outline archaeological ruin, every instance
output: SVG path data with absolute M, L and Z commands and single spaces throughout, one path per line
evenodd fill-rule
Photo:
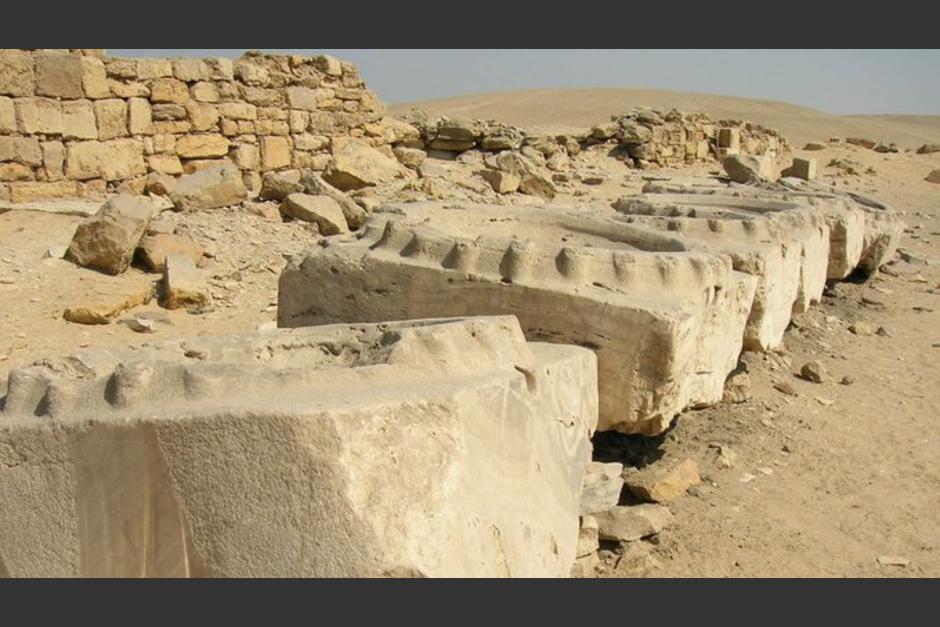
M 352 65 L 333 58 L 249 53 L 238 59 L 137 59 L 109 57 L 101 50 L 1 50 L 0 55 L 0 212 L 37 203 L 84 201 L 94 206 L 57 258 L 114 278 L 141 264 L 154 276 L 153 286 L 106 307 L 66 307 L 61 316 L 72 324 L 107 325 L 146 301 L 199 315 L 217 299 L 202 267 L 210 255 L 178 231 L 152 228 L 163 211 L 185 217 L 242 205 L 274 222 L 301 222 L 317 243 L 277 265 L 276 329 L 83 350 L 10 368 L 0 419 L 0 577 L 562 577 L 591 570 L 600 541 L 626 542 L 655 534 L 673 520 L 655 490 L 636 476 L 631 491 L 643 504 L 621 505 L 622 465 L 591 460 L 595 431 L 660 437 L 684 411 L 720 403 L 744 352 L 776 350 L 795 316 L 818 304 L 829 282 L 868 275 L 894 254 L 903 226 L 896 211 L 873 199 L 816 184 L 812 159 L 788 166 L 788 142 L 779 132 L 749 122 L 637 107 L 580 133 L 531 132 L 496 121 L 453 119 L 418 112 L 392 119 Z M 587 153 L 613 158 L 624 171 L 705 164 L 717 173 L 697 177 L 649 177 L 635 194 L 617 188 L 614 202 L 598 201 L 587 191 L 610 182 L 608 175 L 575 164 Z M 676 470 L 681 490 L 702 480 L 688 464 Z M 154 323 L 136 320 L 136 331 L 151 332 Z

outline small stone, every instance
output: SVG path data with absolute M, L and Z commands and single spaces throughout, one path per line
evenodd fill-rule
M 870 336 L 875 332 L 870 325 L 864 322 L 858 322 L 851 324 L 847 329 L 852 333 L 859 336 Z
M 794 397 L 798 397 L 800 395 L 798 393 L 789 382 L 783 381 L 778 381 L 773 383 L 773 387 L 778 391 L 786 395 Z
M 293 193 L 286 197 L 281 206 L 281 212 L 286 216 L 308 222 L 316 223 L 322 235 L 334 235 L 348 232 L 349 228 L 341 207 L 332 197 L 325 195 L 313 195 L 302 193 Z
M 879 326 L 877 330 L 875 332 L 876 335 L 883 337 L 891 337 L 891 335 L 889 331 L 883 326 Z
M 154 320 L 145 318 L 135 317 L 128 320 L 128 325 L 133 331 L 141 333 L 152 333 L 156 331 Z
M 113 275 L 121 274 L 129 266 L 135 249 L 149 224 L 155 209 L 147 199 L 125 195 L 119 195 L 107 201 L 94 216 L 87 219 L 78 226 L 66 253 L 67 258 L 80 266 L 92 268 Z
M 756 476 L 750 473 L 743 473 L 739 479 L 740 483 L 747 484 L 755 480 Z
M 600 539 L 612 541 L 631 542 L 654 535 L 673 523 L 673 516 L 669 509 L 661 505 L 651 504 L 643 504 L 632 506 L 618 506 L 595 516 L 598 524 L 598 534 Z
M 904 557 L 883 555 L 877 558 L 878 563 L 883 566 L 894 566 L 905 567 L 910 564 L 910 560 Z
M 187 237 L 174 234 L 166 234 L 160 233 L 146 236 L 141 240 L 137 253 L 140 260 L 149 272 L 160 273 L 164 271 L 167 256 L 172 254 L 185 256 L 192 260 L 194 264 L 198 266 L 203 264 L 203 248 L 198 243 Z
M 805 380 L 814 383 L 820 384 L 828 379 L 828 375 L 822 364 L 818 360 L 813 360 L 803 365 L 800 372 L 800 377 Z
M 247 197 L 247 191 L 244 185 L 241 174 L 235 166 L 230 164 L 225 164 L 204 169 L 192 174 L 181 177 L 177 182 L 176 186 L 170 194 L 170 198 L 178 210 L 189 211 L 222 207 L 239 203 Z
M 581 522 L 576 553 L 576 557 L 580 558 L 597 552 L 599 548 L 599 528 L 597 519 L 589 515 L 585 515 L 581 517 Z
M 733 403 L 741 403 L 745 402 L 751 398 L 751 382 L 747 372 L 742 371 L 740 372 L 732 373 L 725 382 L 723 396 L 723 400 Z
M 592 514 L 596 512 L 605 511 L 618 504 L 624 481 L 622 477 L 623 468 L 622 464 L 614 462 L 610 463 L 590 462 L 586 469 L 582 483 L 581 500 L 581 514 Z
M 188 257 L 176 254 L 170 254 L 166 256 L 163 280 L 163 305 L 169 309 L 175 309 L 183 307 L 202 307 L 208 305 L 211 301 L 211 296 L 204 274 L 198 270 L 192 260 Z
M 656 502 L 660 502 L 673 499 L 685 493 L 689 487 L 699 484 L 701 480 L 696 463 L 692 459 L 687 459 L 671 467 L 660 464 L 651 465 L 637 472 L 626 475 L 624 479 L 629 490 L 640 499 Z
M 841 379 L 840 383 L 847 386 L 855 383 L 855 379 L 852 377 L 848 375 L 846 375 Z

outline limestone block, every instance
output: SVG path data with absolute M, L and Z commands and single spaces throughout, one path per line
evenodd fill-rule
M 192 258 L 188 255 L 176 253 L 171 253 L 166 255 L 163 261 L 162 303 L 167 309 L 190 308 L 198 308 L 208 306 L 212 301 L 211 294 L 206 274 L 197 268 Z
M 0 134 L 13 133 L 17 132 L 16 115 L 14 101 L 10 98 L 0 96 Z
M 20 97 L 35 95 L 35 79 L 34 60 L 32 54 L 12 49 L 0 50 L 0 95 Z
M 288 87 L 286 91 L 287 95 L 287 101 L 290 108 L 299 110 L 312 111 L 317 110 L 317 95 L 316 90 L 304 87 Z
M 42 53 L 36 55 L 35 64 L 36 95 L 73 99 L 84 98 L 84 93 L 82 80 L 83 74 L 81 56 L 72 54 L 56 54 Z
M 326 195 L 320 195 L 316 196 L 302 193 L 292 193 L 285 198 L 281 206 L 281 212 L 288 217 L 317 224 L 322 235 L 332 235 L 349 232 L 348 226 L 340 206 L 334 199 Z
M 291 166 L 291 148 L 289 140 L 285 137 L 266 136 L 261 138 L 260 143 L 261 165 L 261 169 L 265 171 L 279 169 Z
M 333 159 L 323 176 L 324 180 L 342 191 L 347 191 L 389 182 L 401 176 L 405 168 L 395 160 L 379 152 L 364 142 L 358 141 L 351 141 L 335 152 Z
M 79 180 L 99 178 L 109 181 L 122 180 L 146 174 L 146 165 L 143 158 L 143 144 L 139 141 L 125 138 L 106 141 L 86 141 L 70 143 L 67 147 L 66 174 L 68 178 Z
M 221 157 L 227 155 L 230 145 L 229 140 L 224 136 L 217 134 L 202 134 L 198 135 L 183 136 L 178 138 L 176 144 L 176 152 L 179 157 L 187 159 L 202 158 Z
M 193 82 L 207 80 L 209 79 L 209 68 L 203 60 L 198 58 L 178 58 L 172 60 L 173 75 L 178 79 L 185 82 Z
M 19 132 L 29 135 L 37 134 L 58 135 L 63 132 L 62 106 L 58 100 L 47 98 L 22 98 L 15 100 L 17 116 L 17 124 Z
M 127 269 L 140 240 L 148 228 L 155 209 L 151 202 L 146 198 L 127 195 L 119 195 L 107 201 L 95 215 L 88 218 L 78 226 L 67 251 L 66 258 L 81 266 L 96 269 L 108 274 L 117 275 Z
M 0 136 L 0 162 L 5 162 L 14 161 L 22 164 L 36 166 L 42 165 L 42 154 L 40 144 L 37 138 Z
M 47 181 L 56 181 L 62 179 L 64 175 L 65 148 L 63 143 L 58 141 L 42 142 L 43 165 Z
M 236 204 L 247 198 L 247 192 L 238 169 L 233 164 L 225 164 L 211 167 L 180 178 L 170 197 L 177 209 L 185 211 L 216 208 Z
M 398 209 L 408 217 L 374 214 L 360 239 L 332 243 L 291 261 L 279 279 L 279 326 L 299 326 L 346 320 L 381 320 L 444 315 L 515 314 L 530 339 L 591 346 L 598 355 L 600 398 L 600 429 L 656 435 L 666 429 L 675 415 L 687 407 L 716 402 L 721 399 L 725 377 L 736 365 L 757 279 L 733 270 L 730 256 L 689 249 L 685 244 L 666 235 L 609 220 L 589 218 L 559 209 L 541 207 L 447 206 L 437 203 L 412 203 Z
M 14 162 L 0 164 L 0 181 L 4 182 L 19 181 L 32 181 L 34 178 L 33 169 L 29 166 Z
M 157 172 L 173 175 L 183 174 L 183 168 L 179 158 L 175 155 L 160 155 L 152 155 L 147 157 L 147 162 L 150 170 Z
M 218 87 L 213 82 L 200 81 L 191 86 L 190 90 L 193 99 L 199 102 L 208 102 L 212 103 L 219 102 L 220 96 Z
M 103 99 L 94 101 L 94 106 L 98 129 L 99 137 L 102 141 L 119 137 L 126 137 L 128 133 L 128 103 L 121 99 Z
M 172 103 L 183 104 L 190 100 L 189 90 L 186 83 L 174 78 L 159 78 L 152 81 L 150 88 L 150 98 L 153 103 Z
M 212 129 L 221 118 L 216 107 L 210 104 L 195 102 L 188 102 L 185 109 L 194 131 L 207 131 Z
M 780 344 L 794 312 L 806 311 L 810 303 L 819 301 L 827 278 L 829 250 L 829 227 L 823 214 L 808 205 L 792 202 L 714 194 L 643 194 L 624 197 L 614 204 L 630 223 L 667 232 L 689 243 L 689 247 L 729 254 L 735 270 L 757 277 L 757 288 L 745 332 L 744 347 L 750 350 L 768 350 Z
M 141 80 L 149 80 L 157 78 L 165 78 L 173 76 L 173 68 L 170 59 L 137 59 L 137 77 Z
M 86 98 L 92 99 L 109 98 L 112 96 L 106 72 L 105 66 L 102 60 L 94 57 L 86 56 L 81 56 L 82 87 Z
M 597 411 L 595 357 L 584 348 L 526 342 L 515 319 L 509 316 L 328 326 L 223 337 L 200 337 L 128 348 L 92 349 L 11 372 L 0 428 L 0 573 L 13 577 L 357 577 L 386 576 L 475 577 L 566 577 L 575 559 L 579 535 L 578 499 Z
M 154 131 L 153 125 L 152 108 L 148 100 L 144 98 L 130 98 L 128 101 L 128 128 L 131 135 L 151 135 Z

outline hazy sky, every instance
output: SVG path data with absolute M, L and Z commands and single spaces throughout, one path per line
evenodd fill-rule
M 294 49 L 277 51 L 304 54 L 326 53 L 357 64 L 368 86 L 389 104 L 500 90 L 548 87 L 643 87 L 747 97 L 789 102 L 837 114 L 870 113 L 940 114 L 940 50 L 378 50 L 356 49 L 335 50 Z M 239 56 L 244 50 L 227 49 L 211 50 L 181 49 L 112 50 L 108 53 L 117 56 Z

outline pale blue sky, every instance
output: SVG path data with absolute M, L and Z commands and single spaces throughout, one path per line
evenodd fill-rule
M 789 102 L 837 114 L 895 113 L 940 115 L 940 50 L 434 50 L 292 49 L 267 51 L 307 54 L 326 53 L 357 64 L 368 85 L 388 104 L 502 90 L 550 87 L 641 87 L 729 95 Z M 113 56 L 240 56 L 242 49 L 179 49 L 109 50 Z

